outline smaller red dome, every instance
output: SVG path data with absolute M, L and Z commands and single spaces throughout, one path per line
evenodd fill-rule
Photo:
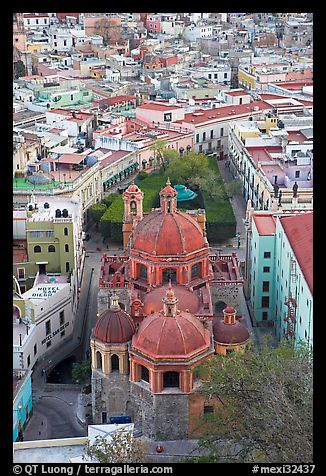
M 214 340 L 216 343 L 227 344 L 244 344 L 250 337 L 249 332 L 245 324 L 237 320 L 231 325 L 225 322 L 223 318 L 219 318 L 215 317 L 213 320 L 213 330 Z
M 130 340 L 136 329 L 134 322 L 130 316 L 118 306 L 106 310 L 100 315 L 95 325 L 93 332 L 93 337 L 107 343 L 120 343 L 127 342 Z
M 140 190 L 138 186 L 134 183 L 134 179 L 133 179 L 131 184 L 130 185 L 125 191 L 124 193 L 128 192 L 131 193 L 135 193 L 140 192 Z
M 233 314 L 237 312 L 236 311 L 233 306 L 229 305 L 223 310 L 223 313 L 229 314 Z

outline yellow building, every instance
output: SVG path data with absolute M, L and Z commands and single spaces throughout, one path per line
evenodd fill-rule
M 51 46 L 47 43 L 41 42 L 35 42 L 31 43 L 27 43 L 27 51 L 31 53 L 38 54 L 48 52 L 51 50 Z
M 256 85 L 256 71 L 255 67 L 251 66 L 241 66 L 241 64 L 238 68 L 238 81 L 239 87 L 241 86 L 246 89 L 251 90 L 251 89 L 255 89 Z

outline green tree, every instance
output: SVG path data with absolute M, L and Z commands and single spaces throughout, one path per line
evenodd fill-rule
M 80 363 L 74 363 L 72 369 L 72 379 L 74 383 L 84 384 L 88 383 L 90 378 L 91 372 L 91 364 L 89 359 L 85 360 Z
M 14 72 L 15 78 L 18 79 L 18 78 L 26 75 L 26 68 L 23 62 L 24 61 L 18 60 L 16 64 L 15 63 Z
M 230 197 L 242 195 L 242 189 L 243 188 L 242 183 L 240 179 L 235 179 L 237 180 L 233 180 L 225 185 L 226 190 L 228 194 Z
M 153 151 L 154 155 L 154 159 L 158 160 L 157 161 L 157 164 L 162 166 L 164 171 L 165 169 L 165 157 L 164 155 L 167 143 L 167 141 L 162 139 L 158 139 L 154 141 L 154 142 L 149 148 L 149 150 Z
M 209 170 L 209 165 L 208 158 L 203 154 L 188 153 L 189 154 L 180 158 L 179 156 L 174 157 L 172 156 L 167 167 L 165 171 L 165 175 L 170 177 L 171 181 L 174 183 L 193 183 L 196 177 L 204 178 L 208 176 Z
M 312 352 L 307 345 L 302 344 L 293 349 L 287 342 L 275 348 L 264 341 L 258 353 L 251 349 L 244 354 L 234 353 L 226 357 L 217 355 L 212 358 L 206 370 L 206 377 L 202 384 L 202 392 L 209 398 L 217 398 L 221 405 L 207 420 L 208 428 L 207 434 L 200 440 L 200 447 L 205 448 L 213 459 L 221 457 L 228 461 L 244 462 L 293 463 L 312 463 L 313 389 L 313 373 Z
M 101 218 L 107 209 L 107 206 L 103 203 L 94 203 L 90 208 L 90 214 L 92 219 L 96 225 L 96 229 L 97 228 Z
M 189 181 L 190 185 L 198 187 L 202 192 L 206 192 L 208 196 L 212 199 L 217 200 L 225 200 L 226 194 L 222 183 L 218 175 L 212 172 L 205 177 L 196 176 L 194 177 L 190 177 Z
M 95 443 L 92 444 L 88 441 L 86 445 L 85 453 L 97 462 L 102 463 L 142 463 L 146 462 L 145 453 L 146 445 L 138 439 L 134 438 L 131 432 L 122 428 L 112 434 L 112 439 L 108 441 L 103 436 L 97 436 L 95 439 Z

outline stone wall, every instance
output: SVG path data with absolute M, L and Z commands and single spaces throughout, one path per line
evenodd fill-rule
M 237 310 L 238 314 L 241 314 L 241 304 L 242 286 L 234 285 L 225 285 L 221 286 L 211 286 L 212 305 L 214 315 L 216 312 L 216 304 L 220 301 L 226 303 L 226 305 L 231 305 Z
M 100 314 L 108 308 L 110 304 L 111 295 L 115 292 L 117 294 L 120 306 L 122 304 L 126 312 L 130 314 L 130 290 L 127 288 L 100 288 L 98 294 L 98 313 Z
M 102 412 L 106 412 L 108 421 L 110 416 L 130 415 L 134 422 L 134 415 L 130 413 L 131 408 L 129 403 L 130 397 L 130 388 L 129 375 L 125 375 L 115 372 L 105 376 L 100 371 L 92 370 L 92 397 L 93 419 L 94 424 L 102 424 Z
M 169 393 L 157 394 L 152 394 L 149 390 L 148 385 L 144 382 L 131 382 L 131 392 L 135 413 L 135 428 L 142 431 L 143 435 L 151 438 L 168 439 L 181 439 L 188 437 L 188 394 L 176 393 L 171 389 Z

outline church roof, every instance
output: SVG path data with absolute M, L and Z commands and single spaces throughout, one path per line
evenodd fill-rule
M 242 344 L 246 342 L 250 337 L 248 330 L 245 324 L 239 320 L 236 320 L 234 324 L 229 324 L 225 322 L 223 317 L 213 317 L 213 329 L 214 341 L 218 343 L 225 344 Z
M 164 213 L 159 210 L 155 210 L 146 216 L 139 222 L 134 231 L 132 237 L 131 249 L 134 250 L 156 255 L 161 256 L 184 255 L 201 249 L 208 246 L 204 239 L 202 230 L 194 218 L 185 213 L 178 211 L 171 213 Z
M 177 285 L 172 286 L 179 301 L 179 309 L 185 311 L 187 310 L 191 313 L 195 314 L 198 310 L 200 306 L 199 298 L 194 292 L 190 292 L 185 286 Z M 162 308 L 162 299 L 165 297 L 168 286 L 162 286 L 152 290 L 144 295 L 143 300 L 144 306 L 143 310 L 146 315 L 150 315 L 152 313 L 160 311 Z
M 182 311 L 178 311 L 175 316 L 164 315 L 164 313 L 160 312 L 152 314 L 144 319 L 141 323 L 137 332 L 132 339 L 132 349 L 138 351 L 146 356 L 156 359 L 163 360 L 190 359 L 210 349 L 210 333 L 194 315 L 188 312 Z
M 111 305 L 111 308 L 104 311 L 99 317 L 95 325 L 93 332 L 93 337 L 100 340 L 105 343 L 119 343 L 128 342 L 131 338 L 135 331 L 135 324 L 131 317 L 117 305 L 114 309 Z

